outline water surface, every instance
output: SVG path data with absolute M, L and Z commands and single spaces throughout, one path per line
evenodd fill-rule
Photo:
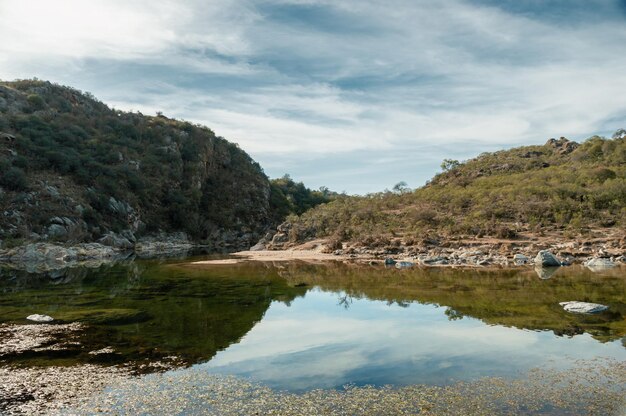
M 271 265 L 255 263 L 201 267 L 184 262 L 137 261 L 93 268 L 78 268 L 37 275 L 3 268 L 0 277 L 0 323 L 26 323 L 24 317 L 32 313 L 47 313 L 61 322 L 85 322 L 89 327 L 80 339 L 80 346 L 60 354 L 44 350 L 0 357 L 1 363 L 22 366 L 71 365 L 87 362 L 140 364 L 175 357 L 176 365 L 214 373 L 244 376 L 276 388 L 299 391 L 322 387 L 336 388 L 347 384 L 374 385 L 444 384 L 487 376 L 515 377 L 530 368 L 549 366 L 566 369 L 578 360 L 605 357 L 626 360 L 626 274 L 623 268 L 597 274 L 582 268 L 563 268 L 546 281 L 529 269 L 480 271 L 473 270 L 427 269 L 400 270 L 336 263 L 313 265 L 294 262 Z M 591 316 L 565 313 L 557 302 L 570 300 L 590 301 L 610 305 L 607 312 Z M 111 346 L 117 353 L 98 356 L 88 352 Z

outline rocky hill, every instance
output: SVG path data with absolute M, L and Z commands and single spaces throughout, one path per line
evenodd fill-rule
M 329 239 L 328 250 L 339 249 L 347 242 L 354 246 L 381 247 L 390 252 L 413 246 L 437 246 L 446 240 L 467 241 L 476 239 L 509 241 L 536 241 L 550 235 L 554 241 L 611 237 L 616 247 L 626 247 L 626 131 L 620 129 L 611 139 L 595 136 L 579 144 L 564 138 L 548 140 L 544 145 L 522 147 L 485 154 L 464 162 L 445 160 L 441 172 L 425 186 L 413 191 L 399 186 L 390 191 L 355 197 L 338 197 L 335 201 L 312 209 L 282 225 L 272 247 L 277 248 L 320 237 Z
M 35 241 L 54 241 L 67 244 L 99 241 L 118 246 L 133 246 L 140 236 L 168 236 L 176 232 L 179 240 L 203 241 L 216 248 L 236 248 L 249 246 L 257 241 L 276 218 L 270 205 L 270 184 L 261 167 L 236 145 L 216 135 L 208 128 L 158 115 L 154 117 L 111 109 L 89 94 L 47 82 L 30 81 L 0 82 L 0 246 L 5 248 Z

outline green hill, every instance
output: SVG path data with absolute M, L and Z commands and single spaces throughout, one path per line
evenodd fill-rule
M 150 116 L 111 109 L 87 93 L 43 81 L 0 82 L 0 239 L 6 247 L 29 241 L 48 241 L 73 242 L 94 241 L 111 231 L 136 236 L 184 231 L 193 239 L 239 247 L 245 247 L 255 243 L 269 227 L 280 222 L 294 207 L 283 192 L 277 193 L 259 165 L 237 146 L 216 135 L 206 127 L 161 116 Z
M 620 130 L 610 139 L 594 136 L 580 144 L 564 139 L 551 139 L 543 146 L 529 146 L 482 154 L 475 158 L 464 162 L 445 160 L 442 164 L 443 172 L 437 175 L 425 186 L 413 191 L 397 186 L 394 192 L 389 191 L 362 196 L 340 197 L 331 203 L 317 207 L 297 217 L 290 218 L 292 241 L 308 237 L 333 237 L 337 240 L 361 241 L 371 246 L 379 238 L 386 241 L 396 236 L 409 240 L 427 235 L 514 238 L 521 232 L 541 233 L 551 231 L 571 236 L 587 233 L 590 229 L 607 228 L 626 229 L 626 131 Z

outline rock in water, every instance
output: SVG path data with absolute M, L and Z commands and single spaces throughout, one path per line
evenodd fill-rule
M 403 268 L 409 268 L 414 266 L 414 264 L 413 262 L 405 261 L 400 261 L 395 264 L 395 267 L 400 269 Z
M 593 271 L 599 271 L 615 267 L 617 264 L 610 259 L 606 258 L 593 258 L 584 263 L 586 267 Z
M 514 263 L 517 265 L 523 265 L 529 262 L 529 258 L 526 256 L 522 254 L 515 254 L 513 258 Z
M 590 303 L 577 301 L 570 301 L 568 302 L 561 302 L 559 303 L 566 311 L 574 313 L 578 313 L 591 314 L 601 312 L 607 310 L 609 306 L 594 303 Z
M 541 250 L 537 255 L 534 260 L 536 265 L 544 267 L 557 267 L 561 266 L 561 262 L 550 252 L 547 250 Z
M 25 319 L 30 320 L 36 322 L 50 322 L 54 320 L 53 318 L 47 315 L 35 314 L 31 314 L 33 315 L 30 315 Z

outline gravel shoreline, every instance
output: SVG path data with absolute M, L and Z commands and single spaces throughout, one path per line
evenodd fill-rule
M 114 387 L 94 396 L 78 400 L 76 405 L 57 409 L 55 414 L 66 415 L 90 414 L 155 415 L 167 414 L 216 415 L 373 415 L 402 415 L 412 414 L 435 415 L 513 415 L 521 414 L 535 415 L 622 415 L 626 408 L 626 363 L 609 360 L 593 360 L 577 363 L 572 370 L 536 369 L 516 380 L 489 377 L 470 382 L 460 382 L 447 386 L 416 385 L 401 387 L 346 386 L 342 389 L 320 389 L 299 393 L 277 391 L 251 381 L 229 376 L 214 375 L 194 369 L 147 376 L 140 378 L 120 378 Z

